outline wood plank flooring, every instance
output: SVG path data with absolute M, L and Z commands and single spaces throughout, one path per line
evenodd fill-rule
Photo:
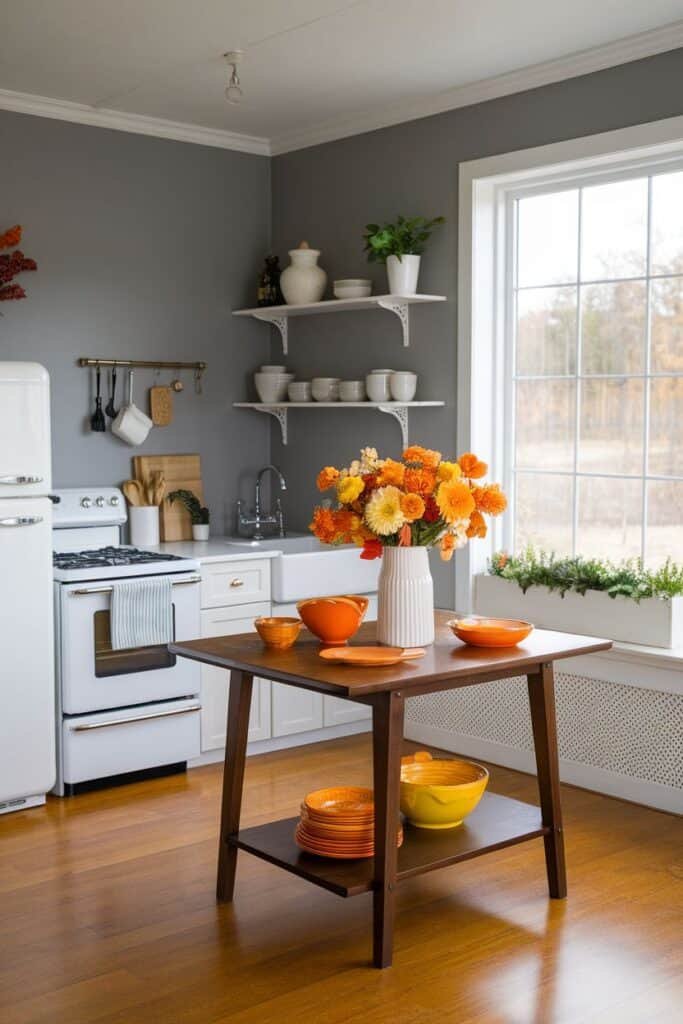
M 216 765 L 178 776 L 61 800 L 51 799 L 46 807 L 0 817 L 0 1021 L 4 1024 L 276 1024 L 604 1024 L 678 1024 L 683 1018 L 683 823 L 676 817 L 563 786 L 570 898 L 565 902 L 548 901 L 542 841 L 534 841 L 403 882 L 399 887 L 394 966 L 386 972 L 371 971 L 371 896 L 343 900 L 242 852 L 239 856 L 235 904 L 217 907 L 214 893 L 221 772 Z M 306 790 L 333 783 L 371 784 L 371 754 L 368 736 L 360 736 L 247 760 L 243 826 L 292 815 Z M 535 803 L 535 778 L 493 767 L 490 791 Z

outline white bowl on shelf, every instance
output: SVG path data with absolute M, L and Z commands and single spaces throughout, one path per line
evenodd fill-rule
M 397 371 L 392 373 L 389 381 L 390 385 L 391 396 L 393 400 L 401 402 L 409 402 L 414 399 L 417 387 L 417 374 L 410 371 Z
M 279 374 L 277 375 L 287 374 L 287 370 L 286 366 L 270 365 L 264 365 L 259 368 L 259 372 L 265 374 Z
M 339 388 L 340 378 L 318 377 L 320 378 L 313 378 L 311 384 L 312 396 L 315 401 L 320 402 L 339 401 Z
M 361 298 L 365 298 L 370 296 L 372 291 L 372 282 L 368 279 L 341 279 L 333 282 L 333 292 L 336 298 L 340 299 Z
M 265 404 L 280 404 L 286 401 L 287 397 L 288 384 L 294 379 L 294 374 L 264 373 L 254 373 L 254 382 L 256 390 L 261 402 Z
M 291 402 L 312 402 L 312 386 L 310 382 L 304 381 L 291 381 L 288 386 L 288 397 Z
M 342 402 L 360 402 L 366 400 L 366 392 L 365 383 L 360 380 L 341 380 L 339 386 L 339 397 Z

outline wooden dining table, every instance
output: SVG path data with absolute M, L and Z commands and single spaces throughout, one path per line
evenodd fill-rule
M 406 879 L 521 842 L 543 838 L 550 898 L 564 899 L 567 891 L 561 809 L 553 666 L 557 660 L 609 649 L 611 641 L 538 629 L 513 648 L 476 648 L 460 642 L 446 625 L 454 612 L 435 612 L 436 639 L 421 658 L 386 667 L 361 668 L 329 663 L 319 657 L 320 643 L 305 632 L 297 644 L 284 652 L 266 648 L 256 633 L 195 640 L 168 645 L 173 654 L 230 670 L 229 694 L 217 879 L 217 900 L 233 901 L 238 850 L 245 851 L 343 897 L 373 893 L 373 966 L 380 968 L 391 966 L 397 885 Z M 372 710 L 373 778 L 375 813 L 374 859 L 337 860 L 308 854 L 297 846 L 294 836 L 298 816 L 240 830 L 240 818 L 253 676 L 371 706 Z M 403 846 L 397 850 L 396 828 L 399 818 L 400 776 L 405 700 L 413 696 L 489 683 L 511 677 L 527 687 L 537 769 L 540 807 L 486 792 L 474 812 L 457 828 L 432 831 L 405 825 Z M 353 643 L 375 643 L 375 623 L 363 624 Z M 320 785 L 345 781 L 324 779 Z

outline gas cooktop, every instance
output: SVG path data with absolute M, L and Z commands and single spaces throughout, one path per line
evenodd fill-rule
M 197 570 L 198 564 L 192 559 L 168 553 L 151 552 L 125 546 L 109 546 L 101 548 L 78 551 L 53 552 L 54 577 L 58 582 L 126 577 L 142 575 L 156 575 Z

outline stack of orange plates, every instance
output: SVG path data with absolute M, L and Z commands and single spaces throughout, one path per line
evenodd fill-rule
M 374 856 L 374 807 L 372 790 L 359 787 L 335 787 L 317 791 L 307 795 L 301 807 L 301 819 L 295 833 L 296 842 L 305 851 L 321 856 L 342 859 L 355 859 L 368 858 Z M 403 839 L 402 828 L 398 829 L 397 843 L 400 847 Z

